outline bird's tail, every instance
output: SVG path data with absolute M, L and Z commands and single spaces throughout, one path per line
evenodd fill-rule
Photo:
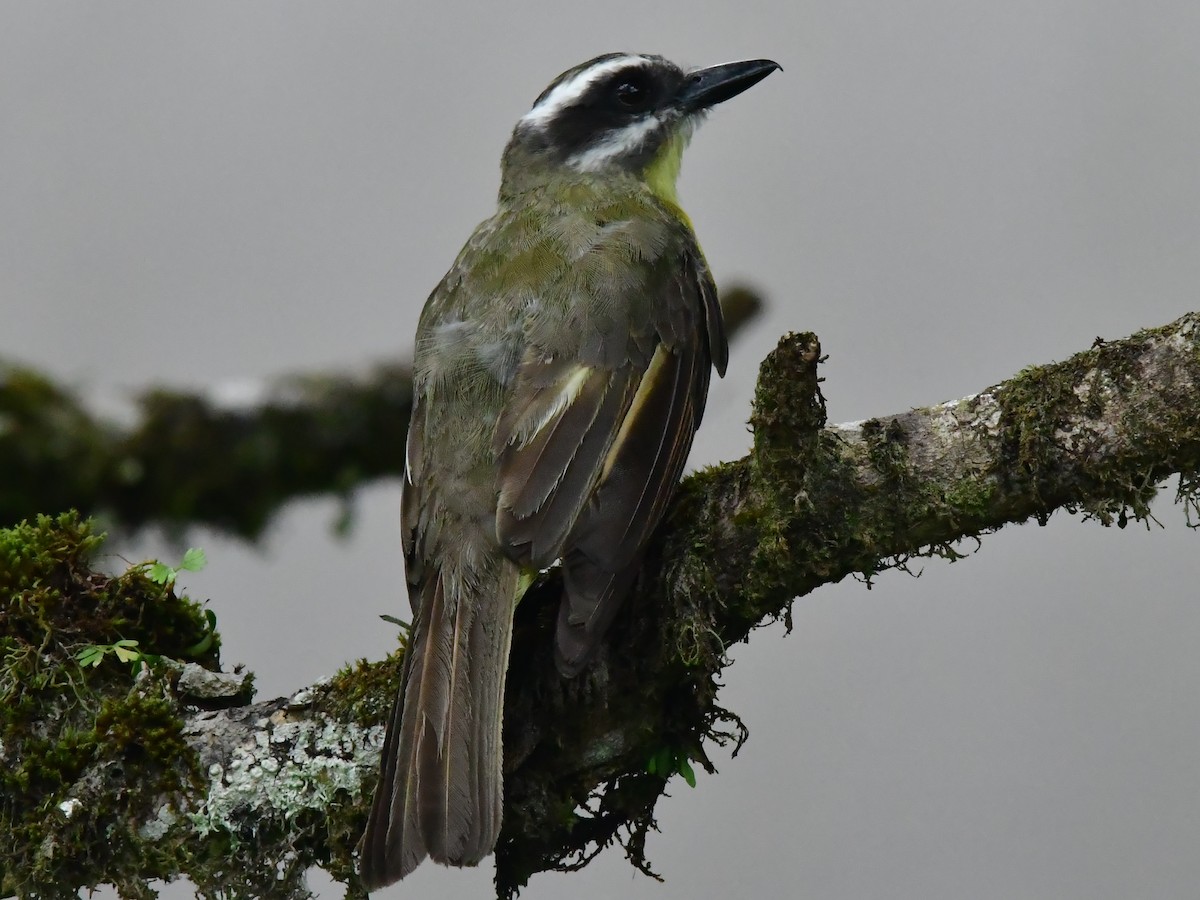
M 360 874 L 368 891 L 403 878 L 427 857 L 446 865 L 473 866 L 493 851 L 500 829 L 502 806 L 502 709 L 518 574 L 515 564 L 497 560 L 489 576 L 481 574 L 466 585 L 440 571 L 430 572 L 421 587 L 400 690 L 387 726 L 380 777 L 362 844 Z

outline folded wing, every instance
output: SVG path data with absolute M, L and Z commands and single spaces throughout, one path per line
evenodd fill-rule
M 623 361 L 616 365 L 585 365 L 575 358 L 547 356 L 537 348 L 529 348 L 516 375 L 514 393 L 495 429 L 495 449 L 499 463 L 497 529 L 501 543 L 523 564 L 541 569 L 561 558 L 566 591 L 556 637 L 558 666 L 567 675 L 575 674 L 586 664 L 633 581 L 649 537 L 660 520 L 684 466 L 702 414 L 713 362 L 723 371 L 727 352 L 714 290 L 699 252 L 688 252 L 658 288 L 645 321 L 634 325 Z

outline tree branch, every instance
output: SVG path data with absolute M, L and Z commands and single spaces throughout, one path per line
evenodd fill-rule
M 153 523 L 174 530 L 202 524 L 249 539 L 258 538 L 272 517 L 292 498 L 331 492 L 346 497 L 364 482 L 400 473 L 411 402 L 411 377 L 406 365 L 381 365 L 362 376 L 339 375 L 293 376 L 264 383 L 226 386 L 211 394 L 154 390 L 139 397 L 128 428 L 93 415 L 76 395 L 30 369 L 0 365 L 0 469 L 6 473 L 6 489 L 0 496 L 0 522 L 14 522 L 48 509 L 75 508 L 98 514 L 131 531 Z
M 970 398 L 882 418 L 827 428 L 818 375 L 819 343 L 812 334 L 787 335 L 762 365 L 752 418 L 755 440 L 750 455 L 686 478 L 632 596 L 594 666 L 568 682 L 555 672 L 550 645 L 559 586 L 551 573 L 520 604 L 506 699 L 506 811 L 497 858 L 497 893 L 512 896 L 533 872 L 582 864 L 601 847 L 620 840 L 634 864 L 646 868 L 642 844 L 668 777 L 689 772 L 689 759 L 708 768 L 707 746 L 743 738 L 740 722 L 717 704 L 717 676 L 728 661 L 724 650 L 766 621 L 787 616 L 793 598 L 854 573 L 872 575 L 916 555 L 957 556 L 956 542 L 1065 508 L 1111 524 L 1146 516 L 1150 499 L 1167 475 L 1180 473 L 1180 498 L 1195 512 L 1200 451 L 1200 315 L 1192 314 L 1161 328 L 1096 346 L 1061 363 L 1031 368 Z M 136 760 L 99 753 L 32 799 L 66 818 L 40 831 L 20 822 L 0 838 L 21 851 L 13 859 L 46 861 L 32 882 L 10 868 L 3 883 L 48 895 L 101 881 L 187 873 L 206 893 L 297 896 L 306 866 L 322 864 L 354 889 L 352 849 L 363 821 L 385 713 L 399 670 L 396 656 L 378 665 L 363 664 L 290 699 L 200 711 L 198 699 L 181 696 L 177 676 L 151 666 L 137 685 L 108 678 L 108 697 L 172 698 L 182 739 L 196 752 L 188 778 L 132 778 Z M 85 864 L 67 866 L 52 851 L 68 827 L 95 838 Z M 27 754 L 29 737 L 0 730 L 4 757 Z M 70 680 L 70 654 L 46 638 L 63 671 L 59 681 Z M 113 861 L 125 845 L 110 836 L 124 834 L 140 856 Z M 22 690 L 7 679 L 3 706 L 11 706 Z M 97 800 L 124 789 L 122 805 Z M 129 799 L 138 790 L 152 791 L 142 802 Z M 262 871 L 283 875 L 266 885 Z

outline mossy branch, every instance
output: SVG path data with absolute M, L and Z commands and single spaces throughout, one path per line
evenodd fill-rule
M 5 490 L 0 493 L 0 523 L 13 523 L 48 509 L 76 508 L 131 531 L 153 523 L 174 532 L 193 525 L 204 525 L 250 539 L 258 537 L 273 516 L 291 499 L 318 494 L 345 496 L 369 480 L 400 474 L 411 401 L 411 382 L 408 368 L 385 364 L 362 376 L 330 375 L 291 377 L 253 386 L 228 397 L 155 390 L 137 399 L 136 421 L 126 428 L 93 415 L 75 393 L 26 368 L 0 365 L 0 471 L 5 472 Z
M 752 419 L 756 442 L 749 456 L 686 478 L 632 597 L 594 666 L 568 682 L 554 670 L 550 644 L 558 590 L 553 575 L 536 585 L 520 606 L 506 700 L 506 810 L 497 859 L 497 891 L 511 897 L 534 872 L 583 865 L 597 850 L 618 840 L 634 863 L 648 871 L 643 849 L 655 806 L 672 772 L 690 772 L 689 760 L 709 769 L 709 749 L 745 737 L 736 716 L 717 705 L 718 674 L 728 661 L 724 650 L 759 624 L 787 615 L 793 598 L 857 572 L 869 576 L 917 555 L 957 556 L 956 544 L 1003 526 L 1068 508 L 1111 525 L 1146 516 L 1151 497 L 1167 475 L 1180 474 L 1180 497 L 1194 512 L 1200 456 L 1200 315 L 1192 314 L 1164 327 L 1096 346 L 1061 363 L 1027 369 L 1003 383 L 958 401 L 849 425 L 827 426 L 818 375 L 820 346 L 814 334 L 786 335 L 762 366 Z M 128 740 L 117 750 L 61 751 L 60 778 L 40 777 L 39 809 L 60 810 L 87 848 L 86 863 L 57 864 L 62 821 L 0 837 L 43 865 L 35 890 L 47 896 L 120 875 L 126 893 L 137 893 L 130 862 L 112 863 L 114 852 L 141 853 L 147 877 L 188 873 L 207 894 L 300 896 L 304 867 L 322 864 L 357 891 L 352 850 L 365 816 L 383 718 L 395 687 L 398 658 L 362 665 L 293 698 L 200 711 L 167 675 L 140 685 L 108 687 L 163 730 L 164 712 L 144 699 L 171 698 L 182 737 L 196 754 L 174 783 L 139 776 L 138 764 L 163 766 L 162 754 L 130 755 Z M 122 799 L 120 806 L 89 803 L 99 784 Z M 22 753 L 22 737 L 5 732 L 0 754 Z M 266 871 L 286 874 L 272 888 L 254 875 Z M 90 746 L 107 748 L 112 725 Z M 8 870 L 3 883 L 30 885 Z M 40 723 L 36 738 L 57 748 Z M 41 666 L 42 656 L 18 656 L 29 665 Z M 139 791 L 153 791 L 151 803 L 135 799 Z

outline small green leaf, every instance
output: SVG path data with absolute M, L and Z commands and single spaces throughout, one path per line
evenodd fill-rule
M 184 570 L 195 572 L 199 571 L 206 565 L 207 561 L 206 555 L 204 550 L 200 548 L 189 548 L 185 553 L 178 568 Z
M 397 626 L 406 632 L 411 632 L 411 624 L 408 622 L 391 615 L 385 614 L 379 614 L 381 619 L 389 623 Z
M 657 752 L 652 761 L 653 768 L 652 773 L 664 778 L 669 777 L 673 769 L 673 752 L 668 748 L 664 747 Z
M 75 658 L 82 667 L 95 667 L 99 665 L 105 654 L 105 648 L 95 645 L 89 645 L 77 653 Z
M 121 662 L 131 662 L 139 658 L 140 654 L 136 649 L 132 649 L 138 644 L 136 640 L 130 641 L 125 640 L 116 642 L 112 647 L 114 653 Z
M 691 788 L 696 788 L 696 777 L 688 759 L 681 756 L 677 762 L 677 770 Z
M 205 635 L 196 643 L 187 648 L 183 651 L 183 655 L 192 657 L 199 656 L 207 652 L 212 646 L 216 633 L 216 626 L 217 618 L 215 613 L 210 609 L 204 611 L 205 618 L 207 622 L 207 630 Z
M 171 584 L 175 581 L 178 572 L 173 568 L 157 561 L 150 564 L 147 573 L 147 577 L 152 581 L 158 584 L 166 585 Z
M 201 640 L 185 649 L 182 655 L 189 657 L 197 657 L 203 655 L 211 649 L 214 638 L 214 633 L 209 631 Z

